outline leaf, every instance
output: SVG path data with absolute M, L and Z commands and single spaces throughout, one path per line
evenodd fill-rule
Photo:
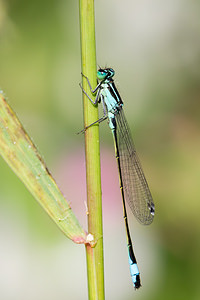
M 0 94 L 0 153 L 3 158 L 25 185 L 39 203 L 58 226 L 63 231 L 65 235 L 76 243 L 86 243 L 86 233 L 80 225 L 69 204 L 59 189 L 37 149 L 24 129 L 16 115 L 10 107 L 1 92 Z

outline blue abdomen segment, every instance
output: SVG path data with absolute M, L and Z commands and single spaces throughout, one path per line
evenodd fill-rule
M 133 284 L 135 288 L 136 289 L 140 288 L 141 285 L 140 280 L 140 275 L 139 270 L 137 264 L 138 263 L 133 263 L 133 262 L 130 257 L 129 255 L 129 263 L 131 276 Z

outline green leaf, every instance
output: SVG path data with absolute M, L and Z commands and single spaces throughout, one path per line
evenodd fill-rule
M 37 149 L 24 129 L 16 115 L 10 107 L 1 92 L 0 97 L 0 154 L 29 190 L 35 198 L 63 232 L 65 235 L 76 243 L 85 243 L 86 239 L 86 233 L 82 227 L 81 227 L 70 206 L 62 194 Z

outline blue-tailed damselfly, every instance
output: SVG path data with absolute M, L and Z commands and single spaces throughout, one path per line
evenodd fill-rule
M 97 73 L 97 77 L 99 82 L 94 91 L 92 88 L 88 78 L 82 74 L 86 78 L 92 94 L 97 93 L 95 101 L 92 100 L 86 92 L 82 89 L 89 99 L 95 105 L 100 102 L 103 104 L 104 116 L 95 122 L 86 127 L 84 131 L 93 124 L 99 123 L 108 118 L 110 128 L 114 139 L 115 151 L 118 167 L 120 188 L 122 197 L 124 218 L 127 237 L 127 243 L 131 276 L 135 289 L 138 289 L 141 285 L 140 275 L 133 249 L 128 223 L 125 199 L 128 203 L 132 212 L 140 223 L 147 225 L 153 221 L 155 209 L 151 194 L 134 146 L 129 127 L 124 115 L 122 100 L 113 81 L 113 77 L 115 73 L 113 69 L 109 68 L 102 69 L 100 68 Z

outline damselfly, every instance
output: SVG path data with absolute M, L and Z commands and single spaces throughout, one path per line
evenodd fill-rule
M 81 86 L 82 89 L 92 103 L 96 104 L 102 101 L 104 113 L 104 116 L 84 129 L 85 130 L 96 123 L 99 123 L 108 118 L 110 128 L 112 132 L 114 140 L 116 160 L 118 165 L 120 189 L 122 197 L 124 218 L 127 237 L 127 243 L 131 276 L 135 289 L 137 289 L 141 286 L 140 275 L 133 249 L 128 223 L 125 199 L 128 203 L 132 212 L 140 223 L 147 225 L 153 221 L 155 209 L 151 194 L 134 146 L 129 127 L 124 115 L 122 100 L 113 81 L 113 77 L 115 73 L 113 69 L 109 68 L 104 69 L 98 69 L 97 76 L 99 82 L 94 91 L 92 88 L 88 78 L 82 74 L 86 78 L 92 94 L 97 93 L 95 101 L 93 101 Z

